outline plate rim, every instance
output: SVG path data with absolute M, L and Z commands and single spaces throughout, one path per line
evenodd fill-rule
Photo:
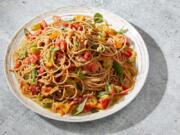
M 138 38 L 140 39 L 144 46 L 144 50 L 146 54 L 147 54 L 145 58 L 146 60 L 146 69 L 144 73 L 144 78 L 141 83 L 141 85 L 136 93 L 132 98 L 128 100 L 128 102 L 119 108 L 115 110 L 111 111 L 108 112 L 110 113 L 106 113 L 106 110 L 102 110 L 104 111 L 103 115 L 96 117 L 89 117 L 85 119 L 72 119 L 63 117 L 59 116 L 59 118 L 54 117 L 40 112 L 34 109 L 27 104 L 20 98 L 18 96 L 15 92 L 13 87 L 10 83 L 8 76 L 7 62 L 8 60 L 8 51 L 10 51 L 11 47 L 11 45 L 16 38 L 19 33 L 23 28 L 25 26 L 30 22 L 41 16 L 45 15 L 52 12 L 57 11 L 63 8 L 69 8 L 71 7 L 76 8 L 80 8 L 77 6 L 63 6 L 53 10 L 49 10 L 45 12 L 39 14 L 33 17 L 28 20 L 22 25 L 18 28 L 10 39 L 10 40 L 6 49 L 4 59 L 3 66 L 5 78 L 9 89 L 13 94 L 25 107 L 41 116 L 51 119 L 59 121 L 68 122 L 84 122 L 97 120 L 111 115 L 121 110 L 129 104 L 135 99 L 142 89 L 147 79 L 149 70 L 149 55 L 146 43 L 145 42 L 140 34 L 136 28 L 126 20 L 120 16 L 106 9 L 90 7 L 86 6 L 80 7 L 82 8 L 107 12 L 117 16 L 126 23 L 129 27 L 136 32 L 139 37 Z M 111 108 L 110 110 L 112 110 Z M 74 117 L 73 115 L 72 117 Z

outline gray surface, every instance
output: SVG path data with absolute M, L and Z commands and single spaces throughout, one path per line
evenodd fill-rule
M 180 134 L 180 30 L 180 0 L 147 0 L 107 0 L 104 4 L 99 6 L 106 8 L 116 13 L 122 17 L 130 21 L 139 31 L 147 44 L 150 57 L 150 70 L 147 81 L 141 92 L 133 102 L 121 111 L 113 115 L 103 119 L 91 122 L 83 123 L 67 123 L 50 120 L 42 117 L 32 112 L 24 107 L 10 92 L 8 88 L 3 74 L 3 70 L 0 70 L 0 135 L 8 134 L 9 135 L 42 135 L 48 135 L 52 134 L 57 135 L 81 134 L 98 135 L 104 134 L 133 135 L 176 135 Z M 85 2 L 76 1 L 72 2 L 67 0 L 62 1 L 48 0 L 44 1 L 38 0 L 21 1 L 15 0 L 10 1 L 6 0 L 0 0 L 0 7 L 0 68 L 3 68 L 3 59 L 7 46 L 16 30 L 27 21 L 37 14 L 68 4 L 82 4 Z M 95 6 L 98 6 L 89 1 L 88 3 Z

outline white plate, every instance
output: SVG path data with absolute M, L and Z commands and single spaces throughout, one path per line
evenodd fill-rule
M 19 29 L 19 30 L 15 35 L 8 47 L 5 58 L 5 66 L 4 64 L 5 73 L 7 80 L 9 86 L 14 95 L 28 108 L 37 113 L 45 117 L 61 121 L 72 122 L 81 122 L 94 120 L 102 118 L 112 114 L 120 110 L 130 103 L 137 95 L 139 93 L 143 86 L 147 77 L 149 66 L 149 58 L 147 49 L 145 44 L 142 38 L 135 28 L 129 23 L 128 22 L 117 15 L 106 10 L 86 7 L 63 7 L 49 12 L 43 13 L 44 14 L 38 16 L 31 20 Z M 21 94 L 19 86 L 14 74 L 8 70 L 13 66 L 12 52 L 17 48 L 19 43 L 24 35 L 23 30 L 26 27 L 28 27 L 37 22 L 43 19 L 48 20 L 46 21 L 50 20 L 50 16 L 57 15 L 65 17 L 71 17 L 75 15 L 88 15 L 92 16 L 97 12 L 98 12 L 102 14 L 105 19 L 110 24 L 117 30 L 118 30 L 122 27 L 129 29 L 127 30 L 129 31 L 125 34 L 134 42 L 134 47 L 137 53 L 137 59 L 136 63 L 138 70 L 138 74 L 136 80 L 136 82 L 134 88 L 123 100 L 116 104 L 112 107 L 106 110 L 101 111 L 96 113 L 89 114 L 77 116 L 65 116 L 61 117 L 59 114 L 53 113 L 43 108 L 31 100 L 27 98 Z

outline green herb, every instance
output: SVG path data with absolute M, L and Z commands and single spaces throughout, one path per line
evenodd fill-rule
M 23 58 L 27 57 L 28 53 L 27 54 L 27 50 L 22 50 L 18 53 L 19 59 L 25 59 Z
M 75 40 L 75 45 L 78 46 L 80 45 L 80 43 L 76 41 Z
M 74 115 L 77 115 L 81 113 L 84 109 L 85 105 L 87 101 L 87 97 L 82 103 L 80 103 L 76 109 L 76 111 Z
M 103 16 L 99 13 L 95 13 L 94 17 L 94 21 L 95 23 L 99 23 L 103 22 Z
M 51 108 L 52 106 L 53 100 L 48 98 L 44 99 L 42 102 L 42 106 L 45 108 Z
M 78 74 L 79 78 L 83 80 L 84 78 L 85 80 L 85 76 L 80 69 L 77 71 L 77 76 Z
M 123 68 L 121 66 L 118 62 L 114 61 L 113 62 L 113 67 L 116 73 L 120 78 L 120 82 L 122 82 L 124 78 Z
M 33 83 L 35 83 L 37 75 L 37 70 L 35 69 L 33 69 L 31 74 L 32 76 Z
M 97 97 L 100 98 L 101 98 L 108 95 L 110 93 L 107 91 L 102 91 L 98 93 Z
M 119 32 L 118 30 L 118 34 L 123 34 L 127 32 L 127 29 L 124 29 L 123 26 L 120 30 Z
M 108 83 L 110 82 L 106 82 L 105 89 L 106 92 L 109 92 L 112 88 L 110 84 Z
M 32 47 L 29 49 L 29 53 L 38 53 L 39 51 L 40 50 L 36 47 Z
M 98 110 L 94 109 L 92 109 L 91 112 L 94 113 L 98 112 Z
M 24 32 L 25 36 L 27 36 L 31 34 L 29 30 L 26 28 L 24 28 Z

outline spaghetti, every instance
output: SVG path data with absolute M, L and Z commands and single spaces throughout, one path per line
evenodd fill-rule
M 24 95 L 30 98 L 45 108 L 62 115 L 67 114 L 76 115 L 87 112 L 96 112 L 107 108 L 115 103 L 127 94 L 133 87 L 135 82 L 135 78 L 137 74 L 137 70 L 135 66 L 136 54 L 132 47 L 132 41 L 124 34 L 126 31 L 122 29 L 118 32 L 109 26 L 107 22 L 103 20 L 103 16 L 97 12 L 94 17 L 86 16 L 76 16 L 71 20 L 66 21 L 57 16 L 53 16 L 53 22 L 48 23 L 44 20 L 32 26 L 31 30 L 24 29 L 25 36 L 19 47 L 15 52 L 13 56 L 14 58 L 15 64 L 11 71 L 15 73 L 20 85 L 21 90 Z

